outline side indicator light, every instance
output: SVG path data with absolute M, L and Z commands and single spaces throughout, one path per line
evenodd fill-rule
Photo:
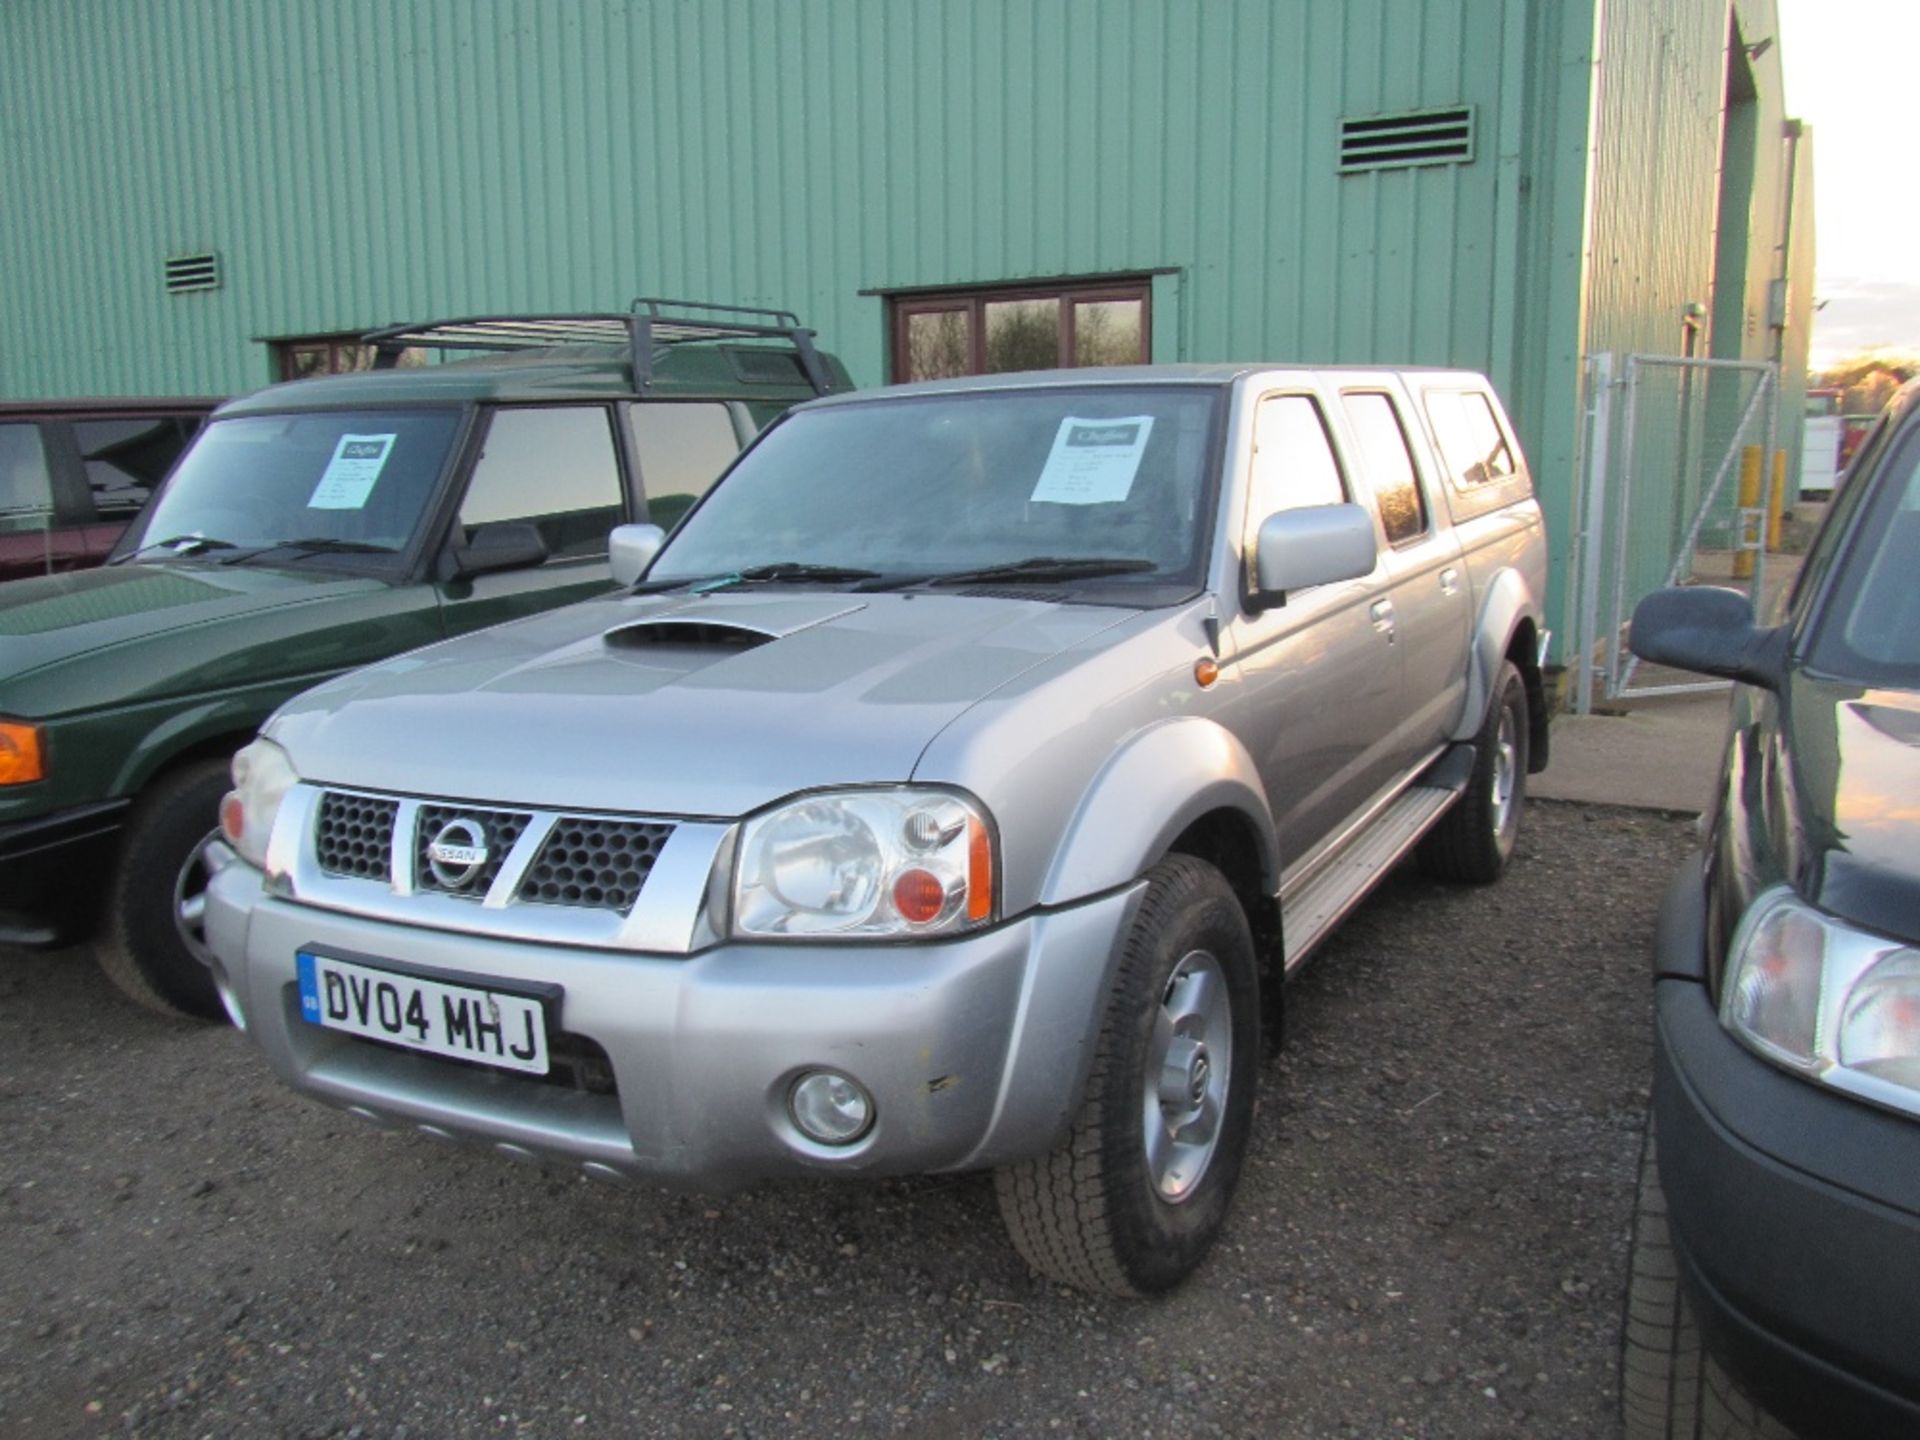
M 993 913 L 994 885 L 991 839 L 985 826 L 977 820 L 969 819 L 969 853 L 967 899 L 967 916 L 970 921 L 983 921 L 989 919 Z
M 0 722 L 0 785 L 24 784 L 39 781 L 47 777 L 39 726 L 17 722 Z

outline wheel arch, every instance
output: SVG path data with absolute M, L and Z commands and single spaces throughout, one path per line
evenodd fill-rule
M 160 777 L 188 763 L 211 758 L 227 758 L 253 739 L 265 717 L 252 707 L 237 707 L 228 702 L 217 701 L 170 716 L 129 749 L 115 780 L 114 793 L 135 797 Z
M 1539 662 L 1540 610 L 1530 585 L 1517 568 L 1499 570 L 1487 588 L 1476 623 L 1471 653 L 1466 699 L 1452 739 L 1471 740 L 1481 726 L 1501 664 L 1510 660 L 1520 672 L 1526 688 L 1529 716 L 1529 773 L 1544 770 L 1548 756 L 1548 716 L 1544 681 Z
M 1183 717 L 1158 723 L 1132 737 L 1104 763 L 1080 801 L 1049 866 L 1039 894 L 1042 905 L 1062 904 L 1129 884 L 1169 853 L 1191 853 L 1218 865 L 1244 901 L 1249 893 L 1263 899 L 1278 895 L 1279 859 L 1271 810 L 1253 760 L 1239 740 L 1216 722 L 1196 717 Z M 1261 922 L 1249 911 L 1258 937 Z

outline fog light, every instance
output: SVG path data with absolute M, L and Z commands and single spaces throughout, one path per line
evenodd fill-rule
M 796 1127 L 809 1138 L 823 1144 L 844 1145 L 858 1140 L 870 1129 L 875 1111 L 872 1099 L 863 1087 L 849 1077 L 830 1071 L 815 1071 L 804 1076 L 794 1084 L 788 1098 L 789 1113 Z

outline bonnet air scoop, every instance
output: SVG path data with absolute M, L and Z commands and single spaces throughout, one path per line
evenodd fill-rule
M 849 604 L 843 596 L 714 596 L 699 599 L 610 627 L 602 635 L 609 647 L 632 650 L 661 648 L 746 650 L 867 608 L 861 603 Z
M 635 622 L 610 629 L 602 636 L 609 646 L 624 649 L 671 647 L 706 649 L 746 650 L 779 638 L 777 633 L 757 626 L 669 616 Z

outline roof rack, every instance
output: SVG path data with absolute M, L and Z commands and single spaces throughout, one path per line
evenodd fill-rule
M 833 385 L 814 343 L 816 332 L 803 326 L 792 311 L 640 296 L 626 312 L 474 316 L 391 326 L 365 333 L 362 341 L 375 347 L 374 369 L 394 368 L 405 348 L 422 347 L 444 350 L 500 351 L 577 344 L 626 345 L 636 393 L 647 395 L 654 384 L 656 363 L 672 345 L 730 339 L 784 339 L 794 347 L 802 370 L 816 394 L 829 394 Z

